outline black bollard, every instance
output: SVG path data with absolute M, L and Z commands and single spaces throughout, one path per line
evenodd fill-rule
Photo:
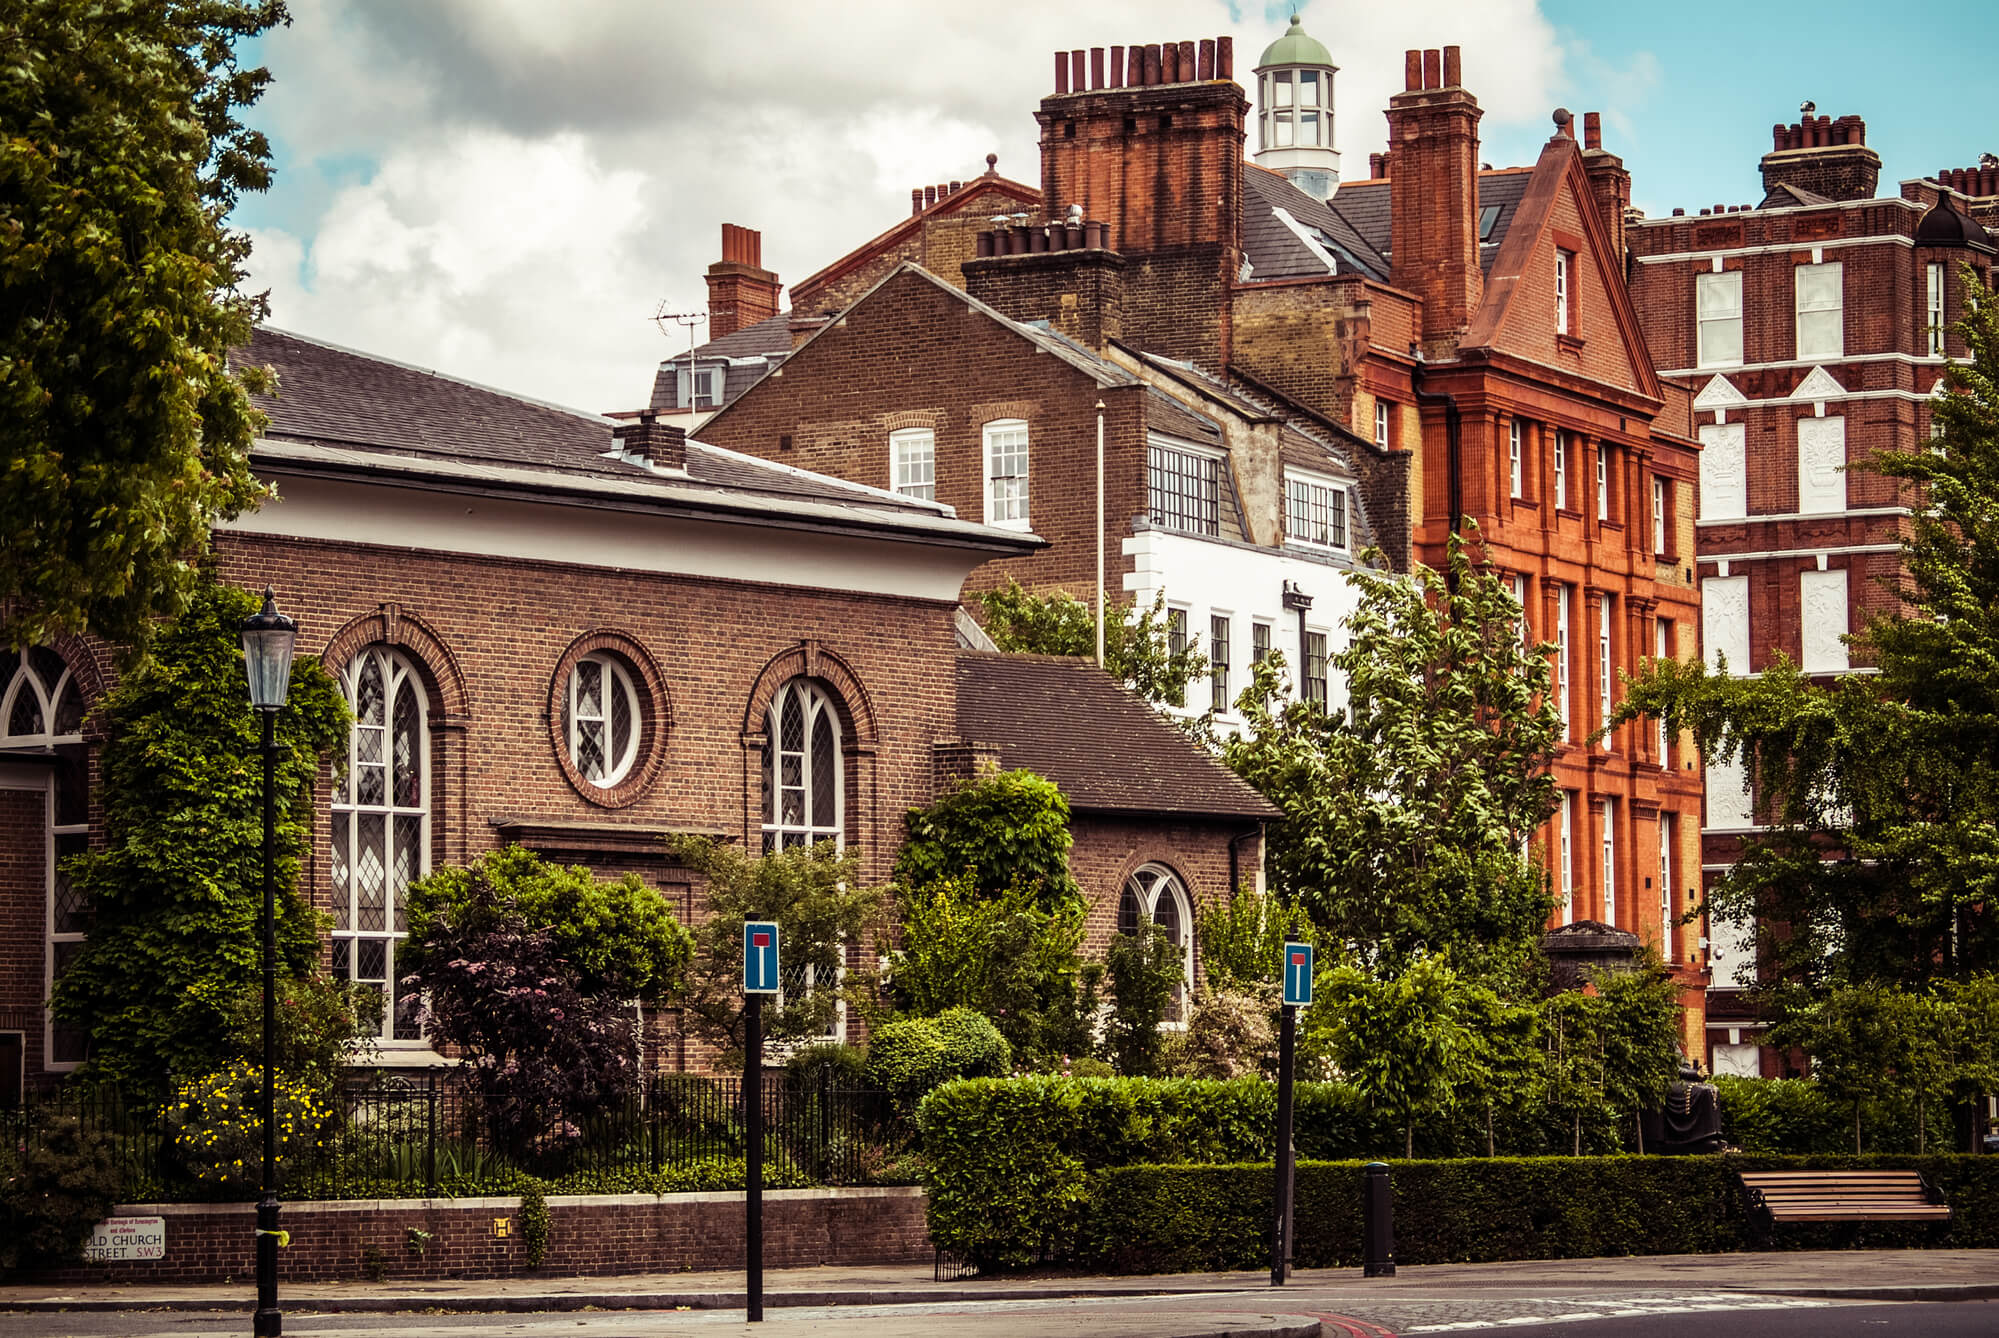
M 1363 1205 L 1364 1277 L 1395 1277 L 1393 1209 L 1392 1190 L 1387 1164 L 1372 1161 L 1365 1168 Z

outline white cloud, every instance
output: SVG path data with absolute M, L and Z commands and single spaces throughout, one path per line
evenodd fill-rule
M 774 0 L 751 9 L 632 0 L 555 5 L 543 0 L 307 0 L 262 51 L 277 80 L 258 118 L 283 147 L 277 198 L 263 203 L 252 276 L 272 289 L 276 324 L 588 409 L 636 405 L 668 345 L 648 320 L 660 302 L 700 307 L 722 221 L 762 230 L 765 263 L 787 280 L 802 278 L 905 215 L 910 187 L 976 175 L 995 151 L 1003 175 L 1038 182 L 1034 107 L 1051 90 L 1054 49 L 1234 35 L 1237 79 L 1249 87 L 1257 54 L 1284 29 L 1284 18 L 1235 20 L 1219 0 L 1018 0 L 1003 6 Z M 1562 48 L 1531 0 L 1500 0 L 1472 9 L 1442 0 L 1394 6 L 1317 6 L 1304 19 L 1340 64 L 1338 137 L 1350 175 L 1386 137 L 1381 110 L 1400 82 L 1405 47 L 1461 44 L 1466 79 L 1485 107 L 1487 141 L 1539 143 L 1562 75 Z

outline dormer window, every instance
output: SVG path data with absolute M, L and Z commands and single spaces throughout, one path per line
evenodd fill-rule
M 719 408 L 725 380 L 726 368 L 722 366 L 696 366 L 690 369 L 684 366 L 679 369 L 677 384 L 677 404 L 681 409 L 710 410 Z
M 1346 487 L 1327 480 L 1286 473 L 1286 539 L 1291 542 L 1345 551 L 1349 546 L 1348 507 L 1348 491 Z

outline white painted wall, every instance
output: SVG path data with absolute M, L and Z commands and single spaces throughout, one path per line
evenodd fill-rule
M 1222 614 L 1231 619 L 1231 659 L 1229 689 L 1230 700 L 1249 682 L 1252 623 L 1263 622 L 1272 625 L 1271 647 L 1284 655 L 1287 677 L 1296 685 L 1302 664 L 1297 612 L 1283 608 L 1282 595 L 1286 581 L 1294 582 L 1314 601 L 1306 614 L 1307 631 L 1326 634 L 1329 658 L 1344 648 L 1349 640 L 1344 625 L 1359 601 L 1345 568 L 1275 550 L 1203 539 L 1165 530 L 1143 529 L 1122 541 L 1122 552 L 1134 559 L 1135 571 L 1124 578 L 1125 593 L 1146 608 L 1162 589 L 1170 606 L 1187 608 L 1189 632 L 1205 654 L 1211 615 Z M 1205 683 L 1190 685 L 1187 714 L 1200 714 L 1210 703 Z M 1347 703 L 1342 675 L 1328 667 L 1329 701 L 1336 707 Z M 1216 722 L 1225 728 L 1241 722 L 1232 710 Z

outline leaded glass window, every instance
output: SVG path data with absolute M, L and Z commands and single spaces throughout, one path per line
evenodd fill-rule
M 427 705 L 422 683 L 409 661 L 386 646 L 373 646 L 359 653 L 341 673 L 342 688 L 354 716 L 345 766 L 337 780 L 332 804 L 330 866 L 333 886 L 333 975 L 373 994 L 382 1004 L 381 1040 L 420 1042 L 416 996 L 399 985 L 398 944 L 406 935 L 407 887 L 428 870 L 428 758 Z
M 828 695 L 813 683 L 799 678 L 786 684 L 773 698 L 767 719 L 763 769 L 763 847 L 766 853 L 781 848 L 809 846 L 825 839 L 844 844 L 843 730 L 837 711 Z
M 21 653 L 0 650 L 0 748 L 52 752 L 56 759 L 48 787 L 44 839 L 45 921 L 43 975 L 44 999 L 81 948 L 88 928 L 88 905 L 68 874 L 67 861 L 88 850 L 88 757 L 81 735 L 84 706 L 80 691 L 64 659 L 51 648 L 38 646 Z M 44 1017 L 44 1068 L 61 1070 L 73 1068 L 86 1058 L 85 1033 Z
M 1175 987 L 1165 1020 L 1170 1025 L 1184 1025 L 1188 1015 L 1187 992 L 1193 976 L 1193 943 L 1191 907 L 1184 884 L 1175 872 L 1163 865 L 1148 862 L 1127 878 L 1121 893 L 1118 917 L 1118 932 L 1134 935 L 1144 923 L 1158 924 L 1164 931 L 1169 942 L 1181 952 L 1183 964 L 1182 981 Z
M 614 787 L 628 776 L 639 753 L 641 723 L 639 701 L 633 677 L 627 665 L 615 655 L 600 653 L 579 658 L 572 671 L 565 699 L 565 732 L 572 766 L 589 783 L 604 788 Z

